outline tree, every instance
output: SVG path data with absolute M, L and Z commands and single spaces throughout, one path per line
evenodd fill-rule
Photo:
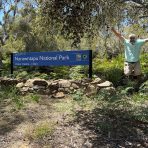
M 143 17 L 147 14 L 148 10 L 148 4 L 146 0 L 50 0 L 52 1 L 47 0 L 41 1 L 43 0 L 38 0 L 40 9 L 41 9 L 42 15 L 42 23 L 47 27 L 48 27 L 50 23 L 51 25 L 60 24 L 61 26 L 61 34 L 66 37 L 71 38 L 74 40 L 73 45 L 77 46 L 78 42 L 79 44 L 81 39 L 86 33 L 90 36 L 94 36 L 94 34 L 98 33 L 98 29 L 99 30 L 106 25 L 117 25 L 124 21 L 127 16 L 129 16 L 129 20 L 135 21 L 140 18 L 138 17 Z

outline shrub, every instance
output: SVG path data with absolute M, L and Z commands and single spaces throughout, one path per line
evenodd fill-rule
M 112 82 L 116 85 L 121 78 L 123 74 L 123 60 L 122 55 L 117 56 L 119 57 L 114 58 L 111 60 L 110 61 L 106 59 L 102 59 L 104 60 L 96 58 L 93 63 L 93 70 L 95 74 L 101 76 L 106 77 L 104 78 Z

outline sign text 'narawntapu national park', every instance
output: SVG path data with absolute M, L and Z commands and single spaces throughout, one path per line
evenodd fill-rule
M 79 50 L 75 51 L 64 51 L 46 52 L 30 52 L 12 53 L 11 56 L 11 74 L 13 74 L 13 67 L 16 66 L 68 66 L 85 65 L 89 65 L 89 77 L 91 77 L 92 73 L 92 51 L 90 50 Z

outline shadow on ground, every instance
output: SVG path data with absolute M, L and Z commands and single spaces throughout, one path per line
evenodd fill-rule
M 17 127 L 17 124 L 18 126 L 21 122 L 25 121 L 24 120 L 23 116 L 19 115 L 7 115 L 6 117 L 5 115 L 1 121 L 0 126 L 0 135 L 3 135 L 9 132 Z
M 38 102 L 39 103 L 33 102 L 29 102 L 23 105 L 23 107 L 19 110 L 18 108 L 17 110 L 14 102 L 12 102 L 12 97 L 11 99 L 7 98 L 8 96 L 4 97 L 6 98 L 0 100 L 0 135 L 5 135 L 15 130 L 18 126 L 19 125 L 24 122 L 35 123 L 47 117 L 47 118 L 50 116 L 49 113 L 51 109 L 51 105 L 53 101 L 45 97 Z M 21 95 L 20 98 L 18 99 L 21 99 Z
M 144 148 L 148 146 L 148 123 L 143 121 L 136 120 L 133 116 L 132 113 L 122 110 L 110 109 L 101 109 L 97 108 L 91 111 L 78 111 L 76 114 L 76 118 L 74 122 L 75 123 L 79 124 L 82 128 L 83 131 L 88 130 L 94 133 L 94 136 L 90 136 L 88 139 L 89 143 L 91 143 L 91 147 L 96 148 L 107 147 L 112 148 L 127 147 L 125 148 L 131 147 L 135 148 L 137 147 Z M 142 108 L 143 113 L 147 112 L 145 108 Z

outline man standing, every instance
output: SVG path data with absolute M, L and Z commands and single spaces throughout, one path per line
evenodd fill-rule
M 111 30 L 118 38 L 124 42 L 125 50 L 125 58 L 124 69 L 124 73 L 127 77 L 134 76 L 134 78 L 139 78 L 141 74 L 141 70 L 140 61 L 139 62 L 140 58 L 140 53 L 141 47 L 144 43 L 148 42 L 148 38 L 146 39 L 138 39 L 136 35 L 134 34 L 129 35 L 129 39 L 125 39 L 122 35 L 113 28 L 111 28 Z

